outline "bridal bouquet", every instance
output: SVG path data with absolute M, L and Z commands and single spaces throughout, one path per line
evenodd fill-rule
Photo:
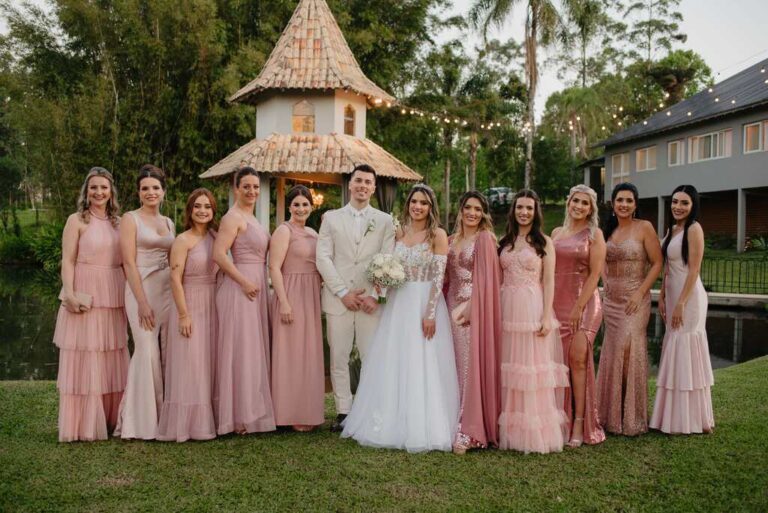
M 386 298 L 385 296 L 387 288 L 397 288 L 405 282 L 405 272 L 401 262 L 395 255 L 378 253 L 374 256 L 366 270 L 366 277 L 376 288 L 380 295 L 378 301 L 380 303 L 386 303 Z

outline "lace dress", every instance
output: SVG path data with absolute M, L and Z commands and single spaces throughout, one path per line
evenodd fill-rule
M 390 291 L 362 369 L 361 380 L 352 409 L 345 422 L 342 437 L 350 437 L 367 446 L 403 449 L 412 452 L 435 450 L 450 451 L 457 427 L 459 406 L 458 385 L 448 310 L 441 292 L 447 257 L 433 254 L 427 242 L 408 247 L 398 241 L 394 251 L 404 265 L 407 282 L 397 289 Z M 422 320 L 426 317 L 436 320 L 435 336 L 428 341 L 423 335 Z

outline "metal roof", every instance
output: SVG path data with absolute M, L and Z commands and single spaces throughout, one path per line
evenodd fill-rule
M 596 144 L 595 146 L 610 146 L 680 128 L 715 118 L 733 114 L 762 105 L 768 105 L 768 58 L 727 79 L 674 105 L 661 110 L 646 120 L 633 125 Z

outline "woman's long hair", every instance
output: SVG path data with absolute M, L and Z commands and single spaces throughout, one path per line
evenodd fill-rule
M 106 209 L 106 213 L 112 225 L 116 227 L 119 223 L 120 206 L 117 197 L 118 192 L 112 175 L 106 168 L 96 166 L 90 169 L 81 188 L 77 201 L 77 211 L 81 220 L 88 225 L 91 216 L 90 211 L 90 203 L 88 199 L 88 189 L 91 178 L 96 177 L 102 177 L 108 180 L 110 187 L 110 197 L 107 203 Z
M 496 239 L 493 227 L 493 221 L 491 216 L 488 202 L 484 195 L 477 191 L 467 191 L 461 196 L 459 204 L 459 210 L 455 227 L 454 232 L 455 237 L 454 241 L 457 242 L 464 238 L 463 217 L 463 208 L 469 199 L 474 198 L 480 202 L 483 214 L 482 218 L 478 227 L 478 233 L 482 231 L 487 231 Z
M 546 255 L 546 239 L 542 230 L 543 222 L 543 216 L 539 198 L 535 191 L 528 189 L 521 189 L 515 195 L 511 204 L 507 219 L 506 233 L 499 242 L 499 256 L 507 245 L 514 248 L 515 242 L 519 232 L 519 225 L 515 216 L 516 202 L 521 198 L 528 198 L 533 199 L 535 203 L 533 220 L 531 230 L 526 236 L 526 240 L 535 250 L 538 256 L 542 258 Z
M 187 230 L 191 229 L 194 225 L 192 218 L 192 213 L 196 199 L 201 196 L 205 196 L 210 201 L 212 208 L 212 213 L 213 215 L 211 220 L 208 224 L 208 228 L 216 230 L 219 228 L 216 220 L 217 210 L 217 203 L 212 193 L 207 188 L 197 188 L 189 196 L 186 203 L 184 215 L 184 229 Z
M 619 192 L 624 191 L 629 191 L 632 193 L 635 203 L 636 209 L 634 213 L 634 217 L 638 217 L 639 201 L 639 193 L 637 188 L 635 185 L 628 182 L 624 182 L 616 185 L 612 191 L 611 200 L 611 211 L 606 219 L 603 227 L 604 237 L 607 242 L 613 232 L 618 226 L 618 219 L 615 214 L 615 201 Z
M 405 207 L 401 215 L 401 222 L 403 230 L 412 224 L 412 219 L 410 215 L 410 203 L 415 193 L 420 192 L 426 196 L 430 206 L 429 215 L 427 221 L 427 236 L 426 240 L 432 248 L 437 231 L 440 226 L 439 219 L 439 212 L 437 204 L 436 196 L 432 188 L 425 184 L 421 183 L 416 183 L 410 190 L 405 202 Z
M 595 231 L 599 226 L 599 221 L 597 199 L 597 193 L 587 185 L 579 184 L 572 187 L 569 192 L 566 202 L 565 209 L 565 214 L 563 226 L 566 231 L 570 232 L 572 221 L 569 212 L 569 208 L 570 202 L 575 194 L 580 193 L 586 194 L 588 197 L 590 202 L 591 212 L 587 220 L 589 231 L 589 236 L 590 240 L 593 240 Z
M 673 190 L 672 197 L 677 193 L 682 192 L 688 195 L 691 199 L 692 204 L 690 213 L 686 219 L 683 230 L 682 248 L 682 257 L 685 264 L 688 264 L 689 251 L 688 246 L 688 229 L 693 223 L 697 222 L 700 208 L 700 198 L 697 189 L 691 185 L 680 185 Z M 672 227 L 674 223 L 674 218 L 672 215 L 670 206 L 669 218 L 667 224 L 667 230 L 662 247 L 663 256 L 665 261 L 667 260 L 667 252 L 669 244 L 672 238 Z

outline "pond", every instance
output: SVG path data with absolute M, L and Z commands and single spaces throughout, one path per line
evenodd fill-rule
M 60 286 L 59 277 L 35 269 L 0 267 L 0 380 L 56 380 L 58 354 L 52 340 L 58 303 L 57 297 Z M 742 310 L 710 309 L 707 325 L 709 344 L 713 367 L 718 368 L 742 362 L 768 354 L 768 313 Z M 650 359 L 653 365 L 657 365 L 661 354 L 660 346 L 664 328 L 660 318 L 654 313 L 648 327 Z

